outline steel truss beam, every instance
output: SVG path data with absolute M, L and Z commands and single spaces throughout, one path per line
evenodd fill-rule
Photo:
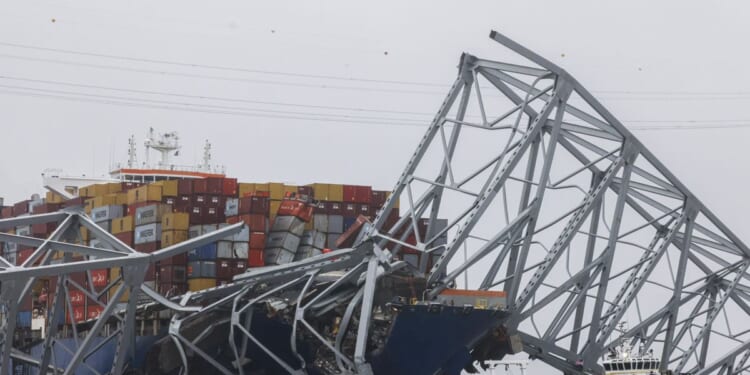
M 524 352 L 566 374 L 603 373 L 600 359 L 625 340 L 644 353 L 653 352 L 662 356 L 662 369 L 697 373 L 736 374 L 748 372 L 750 296 L 750 249 L 568 72 L 495 31 L 490 38 L 531 63 L 527 66 L 491 61 L 464 54 L 459 61 L 458 75 L 371 227 L 354 247 L 285 265 L 256 269 L 237 276 L 232 284 L 169 299 L 142 285 L 146 265 L 240 230 L 234 226 L 152 254 L 139 254 L 113 238 L 79 212 L 63 212 L 0 221 L 0 229 L 43 222 L 65 222 L 61 227 L 83 225 L 106 241 L 109 249 L 93 249 L 70 240 L 74 229 L 62 229 L 46 240 L 0 233 L 0 240 L 38 247 L 32 258 L 20 267 L 0 258 L 0 299 L 9 306 L 20 301 L 34 277 L 58 277 L 58 294 L 52 310 L 63 311 L 66 293 L 77 286 L 68 280 L 69 273 L 114 266 L 128 269 L 116 293 L 142 291 L 155 302 L 138 307 L 133 300 L 124 311 L 118 311 L 112 302 L 105 304 L 104 316 L 89 327 L 65 372 L 85 363 L 92 337 L 113 321 L 119 346 L 112 373 L 121 374 L 133 353 L 131 340 L 136 310 L 160 307 L 175 311 L 168 331 L 182 359 L 185 374 L 188 370 L 189 356 L 199 356 L 223 374 L 244 373 L 248 345 L 257 345 L 289 373 L 303 373 L 309 364 L 297 351 L 297 340 L 303 336 L 321 346 L 341 373 L 371 374 L 367 350 L 373 345 L 372 324 L 379 279 L 398 270 L 426 281 L 424 299 L 431 300 L 448 287 L 506 291 L 509 316 L 504 323 L 505 332 L 522 338 Z M 291 315 L 292 333 L 288 341 L 295 358 L 288 363 L 252 334 L 253 311 L 283 294 L 289 298 L 283 310 Z M 215 324 L 229 324 L 227 343 L 236 359 L 232 366 L 224 366 L 199 346 L 211 331 L 188 337 L 184 330 L 187 322 L 223 311 L 231 312 Z M 331 311 L 341 311 L 339 330 L 333 335 L 317 331 L 311 322 Z M 10 372 L 8 340 L 16 321 L 11 313 L 3 323 L 2 375 Z M 55 338 L 49 338 L 39 367 L 57 367 L 49 354 Z M 391 229 L 384 226 L 400 200 L 401 217 Z M 65 252 L 62 264 L 51 264 L 50 252 Z M 73 261 L 73 254 L 83 254 L 96 260 Z M 419 255 L 417 263 L 408 263 L 406 255 Z M 56 335 L 54 323 L 48 329 Z

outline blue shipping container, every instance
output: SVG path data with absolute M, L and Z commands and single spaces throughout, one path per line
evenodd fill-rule
M 31 311 L 21 311 L 23 312 L 18 312 L 17 317 L 17 324 L 16 322 L 17 327 L 26 328 L 30 328 L 31 326 L 32 315 Z
M 357 218 L 348 217 L 344 217 L 343 220 L 343 231 L 345 232 L 355 223 Z
M 211 243 L 191 250 L 188 254 L 188 260 L 192 261 L 203 260 L 215 260 L 217 256 L 217 243 Z

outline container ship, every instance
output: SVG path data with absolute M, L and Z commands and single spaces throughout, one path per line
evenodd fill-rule
M 151 129 L 145 142 L 146 160 L 139 164 L 134 137 L 129 140 L 128 163 L 114 167 L 109 176 L 102 178 L 63 175 L 60 170 L 46 170 L 42 177 L 47 195 L 1 207 L 0 218 L 4 219 L 79 207 L 100 227 L 137 252 L 151 253 L 236 223 L 244 223 L 243 231 L 151 265 L 143 283 L 167 298 L 210 290 L 231 283 L 234 277 L 249 270 L 288 264 L 352 246 L 359 234 L 385 202 L 391 192 L 363 186 L 334 183 L 287 184 L 276 182 L 242 182 L 225 174 L 223 167 L 212 164 L 210 143 L 205 144 L 202 164 L 195 166 L 175 166 L 170 157 L 180 152 L 179 138 L 176 132 L 157 134 Z M 392 284 L 392 294 L 378 297 L 384 307 L 373 323 L 383 346 L 373 352 L 372 364 L 377 373 L 431 373 L 440 368 L 454 368 L 446 373 L 460 373 L 468 357 L 466 348 L 503 319 L 504 293 L 448 290 L 440 295 L 440 306 L 421 302 L 424 286 L 410 276 L 394 277 L 382 281 Z M 14 344 L 31 358 L 41 358 L 49 319 L 56 319 L 55 365 L 64 368 L 71 359 L 76 336 L 97 320 L 105 304 L 113 298 L 123 271 L 119 267 L 72 274 L 66 279 L 54 277 L 37 279 L 19 309 Z M 119 297 L 122 310 L 132 298 L 138 300 L 138 328 L 134 334 L 138 350 L 130 367 L 151 374 L 176 374 L 189 362 L 191 372 L 198 373 L 215 370 L 200 357 L 180 358 L 166 332 L 174 311 L 160 307 L 146 294 L 125 295 Z M 252 318 L 255 334 L 282 356 L 292 357 L 288 340 L 291 326 L 281 313 L 283 308 L 270 303 Z M 109 372 L 117 344 L 102 334 L 95 350 L 76 371 L 77 375 Z M 335 359 L 318 354 L 311 342 L 300 336 L 298 351 L 306 359 L 308 373 L 335 373 Z M 253 362 L 244 366 L 245 373 L 283 373 L 288 371 L 252 343 L 245 348 Z M 439 253 L 425 254 L 405 248 L 399 256 L 413 269 L 427 271 Z M 5 259 L 21 266 L 35 249 L 6 241 L 1 246 Z M 204 340 L 202 348 L 230 367 L 238 365 L 227 357 L 226 333 L 215 340 Z M 56 229 L 56 222 L 15 227 L 8 233 L 45 239 Z M 64 282 L 70 300 L 60 312 L 65 316 L 52 317 L 51 308 L 60 279 Z M 328 312 L 317 321 L 334 339 L 341 312 Z M 107 247 L 98 237 L 83 227 L 73 241 L 93 247 Z M 405 243 L 414 244 L 427 233 L 426 220 L 420 220 L 417 232 L 405 239 Z M 226 326 L 203 321 L 195 323 L 194 330 L 227 330 Z M 38 369 L 18 360 L 14 361 L 15 373 L 32 373 Z M 387 219 L 386 229 L 399 221 L 398 202 Z M 162 155 L 154 164 L 147 156 L 153 150 Z M 63 262 L 63 252 L 57 252 L 50 264 Z M 425 335 L 435 325 L 445 329 Z M 453 363 L 438 363 L 433 359 L 441 357 Z M 116 329 L 116 324 L 108 324 L 103 331 Z

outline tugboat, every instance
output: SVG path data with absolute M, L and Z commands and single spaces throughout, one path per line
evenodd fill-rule
M 627 339 L 620 338 L 617 346 L 611 349 L 607 355 L 602 359 L 602 364 L 607 375 L 659 375 L 660 360 L 654 356 L 652 348 L 646 352 L 642 347 L 635 351 Z M 627 323 L 619 322 L 617 330 L 622 333 L 627 332 Z

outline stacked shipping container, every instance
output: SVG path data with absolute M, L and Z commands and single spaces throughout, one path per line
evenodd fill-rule
M 353 226 L 361 227 L 364 218 L 371 218 L 384 204 L 389 192 L 375 191 L 366 186 L 315 183 L 305 186 L 286 185 L 281 183 L 240 183 L 230 178 L 205 178 L 162 181 L 146 185 L 131 183 L 116 183 L 92 185 L 80 189 L 78 198 L 65 201 L 56 194 L 48 193 L 45 199 L 31 199 L 0 209 L 0 218 L 16 217 L 33 213 L 52 212 L 64 207 L 82 206 L 98 226 L 112 234 L 123 243 L 141 252 L 149 253 L 218 229 L 227 224 L 245 222 L 246 229 L 232 237 L 194 249 L 188 253 L 159 262 L 148 270 L 145 282 L 164 295 L 179 295 L 188 290 L 201 290 L 229 282 L 233 276 L 251 267 L 286 263 L 320 254 L 328 249 L 336 249 L 339 237 Z M 38 301 L 51 302 L 56 286 L 56 279 L 42 280 L 35 287 L 36 292 L 22 310 L 25 314 L 36 307 L 44 308 Z M 107 298 L 106 294 L 97 301 L 85 298 L 78 304 L 73 304 L 72 312 L 66 315 L 77 321 L 96 316 Z M 102 289 L 120 278 L 121 268 L 93 271 L 91 281 L 95 288 Z M 2 247 L 5 258 L 21 265 L 34 250 L 6 242 Z M 12 233 L 43 238 L 54 232 L 56 224 L 17 227 Z M 84 229 L 80 232 L 80 243 L 92 246 L 105 246 L 96 236 Z M 86 277 L 82 274 L 74 276 L 75 284 L 68 284 L 71 290 L 88 287 Z M 391 226 L 399 217 L 396 209 L 386 224 L 386 228 Z M 60 262 L 62 254 L 56 253 L 53 261 Z M 131 297 L 125 294 L 120 301 L 126 301 Z

